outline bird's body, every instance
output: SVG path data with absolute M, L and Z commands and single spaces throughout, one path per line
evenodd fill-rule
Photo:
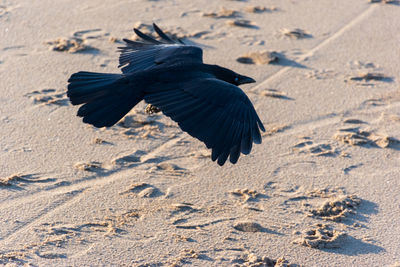
M 143 100 L 156 107 L 179 124 L 182 129 L 205 143 L 208 148 L 212 148 L 212 160 L 218 160 L 218 165 L 223 165 L 229 156 L 232 163 L 236 163 L 241 153 L 247 154 L 251 152 L 252 143 L 261 143 L 261 137 L 259 129 L 264 130 L 262 123 L 258 117 L 251 102 L 243 91 L 237 85 L 255 81 L 251 78 L 237 74 L 231 70 L 215 65 L 210 65 L 202 63 L 202 51 L 199 47 L 185 45 L 181 42 L 174 41 L 165 35 L 158 27 L 154 25 L 156 31 L 164 42 L 157 41 L 135 29 L 135 31 L 145 42 L 138 42 L 126 40 L 127 46 L 121 47 L 120 66 L 123 66 L 121 74 L 112 74 L 85 72 L 79 72 L 72 75 L 70 79 L 67 94 L 74 105 L 84 104 L 78 111 L 78 116 L 83 117 L 83 121 L 98 127 L 110 127 L 120 120 L 124 116 L 138 103 Z

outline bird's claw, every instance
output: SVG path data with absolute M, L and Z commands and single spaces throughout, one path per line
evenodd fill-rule
M 153 104 L 148 104 L 145 109 L 145 112 L 148 114 L 152 114 L 160 112 L 161 110 L 155 106 L 151 105 Z

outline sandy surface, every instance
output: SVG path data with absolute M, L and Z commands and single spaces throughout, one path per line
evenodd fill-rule
M 372 3 L 366 0 L 309 0 L 187 1 L 183 0 L 53 1 L 1 0 L 0 8 L 0 265 L 65 266 L 274 266 L 400 266 L 400 93 L 399 89 L 400 57 L 400 5 L 397 1 Z M 133 26 L 144 28 L 154 20 L 161 28 L 204 47 L 205 62 L 219 64 L 256 79 L 258 83 L 242 87 L 252 100 L 267 129 L 262 145 L 256 145 L 251 155 L 241 157 L 238 164 L 220 167 L 210 160 L 204 145 L 181 131 L 173 121 L 160 115 L 146 116 L 142 103 L 116 126 L 106 129 L 96 129 L 83 123 L 75 116 L 77 108 L 70 105 L 65 95 L 67 80 L 71 74 L 80 70 L 118 72 L 117 49 L 122 38 L 133 38 Z

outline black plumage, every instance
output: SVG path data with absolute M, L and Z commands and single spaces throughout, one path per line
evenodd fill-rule
M 154 29 L 161 39 L 159 41 L 134 28 L 135 33 L 143 40 L 139 42 L 125 39 L 126 46 L 119 48 L 120 53 L 119 62 L 123 74 L 114 74 L 83 72 L 78 72 L 70 76 L 67 94 L 72 104 L 77 105 L 83 104 L 78 111 L 78 116 L 83 117 L 83 121 L 98 127 L 109 127 L 115 124 L 123 117 L 138 103 L 143 100 L 159 109 L 166 115 L 178 123 L 181 129 L 205 143 L 207 147 L 212 149 L 211 159 L 222 166 L 229 157 L 231 163 L 237 163 L 240 153 L 249 154 L 253 143 L 261 144 L 261 137 L 260 130 L 265 131 L 264 127 L 248 97 L 237 85 L 255 82 L 253 79 L 236 73 L 231 70 L 215 65 L 204 64 L 202 57 L 203 53 L 202 49 L 196 46 L 184 44 L 181 40 L 174 40 L 166 35 L 157 25 L 153 24 Z

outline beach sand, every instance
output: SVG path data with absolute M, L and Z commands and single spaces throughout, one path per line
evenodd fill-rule
M 0 7 L 0 265 L 55 266 L 400 266 L 400 100 L 399 81 L 400 3 L 396 1 L 338 0 L 298 1 L 294 0 L 202 1 L 164 0 L 78 1 L 74 0 L 52 1 L 2 0 Z M 210 160 L 210 153 L 204 144 L 181 131 L 175 122 L 160 114 L 146 115 L 144 102 L 137 106 L 114 127 L 99 130 L 83 123 L 76 115 L 77 107 L 71 105 L 66 95 L 67 80 L 71 74 L 81 70 L 119 73 L 117 46 L 122 46 L 121 38 L 133 38 L 133 26 L 148 31 L 152 21 L 173 35 L 204 48 L 204 62 L 224 66 L 257 80 L 256 84 L 241 86 L 252 101 L 267 130 L 260 145 L 255 145 L 250 155 L 241 157 L 236 165 L 228 163 L 221 167 Z

